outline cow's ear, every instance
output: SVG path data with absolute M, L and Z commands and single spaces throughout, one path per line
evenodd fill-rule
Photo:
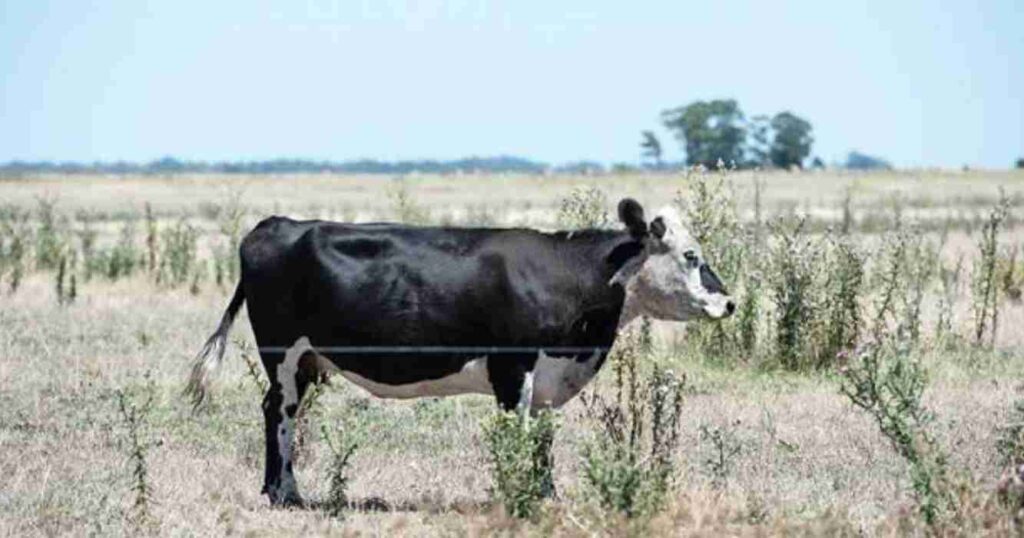
M 650 225 L 650 231 L 655 237 L 659 239 L 663 239 L 667 229 L 663 218 L 659 216 L 652 221 Z
M 647 225 L 644 219 L 644 214 L 642 206 L 635 200 L 631 198 L 624 198 L 619 202 L 618 209 L 619 220 L 624 224 L 634 238 L 641 238 L 647 234 Z

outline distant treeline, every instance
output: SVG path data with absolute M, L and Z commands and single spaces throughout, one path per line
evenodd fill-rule
M 138 174 L 211 173 L 238 174 L 336 173 L 397 174 L 405 174 L 414 172 L 444 174 L 467 172 L 497 172 L 542 173 L 552 169 L 548 164 L 512 156 L 474 157 L 455 160 L 424 160 L 380 161 L 367 159 L 341 162 L 304 159 L 279 159 L 256 161 L 225 161 L 217 162 L 182 160 L 172 157 L 166 157 L 146 163 L 121 161 L 113 162 L 94 162 L 12 161 L 0 165 L 0 172 L 13 173 L 83 173 Z
M 168 174 L 191 173 L 244 174 L 335 173 L 396 175 L 419 173 L 448 175 L 464 173 L 575 174 L 599 174 L 611 172 L 633 172 L 643 170 L 678 171 L 690 167 L 686 162 L 662 162 L 637 165 L 629 163 L 616 163 L 609 166 L 599 162 L 584 160 L 556 165 L 514 156 L 497 156 L 493 157 L 472 157 L 454 160 L 419 160 L 381 161 L 368 159 L 349 161 L 322 161 L 306 159 L 278 159 L 258 161 L 224 161 L 216 162 L 180 160 L 171 156 L 145 163 L 122 161 L 111 162 L 41 161 L 24 161 L 16 160 L 0 164 L 0 174 L 50 173 L 71 174 Z M 846 162 L 835 166 L 850 169 L 867 169 L 892 168 L 883 160 L 851 151 Z

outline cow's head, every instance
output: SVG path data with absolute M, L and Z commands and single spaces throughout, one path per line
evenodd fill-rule
M 630 318 L 639 315 L 647 315 L 656 319 L 681 321 L 703 318 L 720 319 L 733 314 L 735 304 L 725 287 L 705 260 L 700 246 L 684 227 L 678 212 L 670 206 L 661 210 L 649 224 L 645 221 L 643 208 L 635 200 L 627 198 L 621 201 L 618 208 L 619 218 L 642 248 L 624 264 L 612 280 L 622 284 L 626 292 L 625 317 Z

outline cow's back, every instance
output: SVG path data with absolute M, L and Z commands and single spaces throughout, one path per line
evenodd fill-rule
M 607 340 L 608 334 L 586 334 L 608 323 L 586 325 L 587 316 L 615 318 L 621 305 L 621 292 L 607 285 L 607 268 L 587 258 L 587 249 L 571 248 L 565 237 L 521 229 L 483 229 L 416 227 L 388 224 L 345 224 L 320 221 L 298 221 L 276 217 L 261 222 L 243 241 L 241 251 L 244 284 L 251 316 L 260 345 L 285 346 L 299 336 L 308 336 L 316 343 L 338 346 L 407 345 L 515 346 L 520 345 L 583 345 Z

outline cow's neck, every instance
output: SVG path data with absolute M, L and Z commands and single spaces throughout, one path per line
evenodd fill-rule
M 640 314 L 638 305 L 629 300 L 628 288 L 634 279 L 629 278 L 642 263 L 645 256 L 643 245 L 624 232 L 600 231 L 588 231 L 568 238 L 569 244 L 584 251 L 588 266 L 595 268 L 588 279 L 582 306 L 585 311 L 600 311 L 600 316 L 604 318 L 604 330 L 607 334 L 603 339 L 609 348 L 614 342 L 617 332 Z

